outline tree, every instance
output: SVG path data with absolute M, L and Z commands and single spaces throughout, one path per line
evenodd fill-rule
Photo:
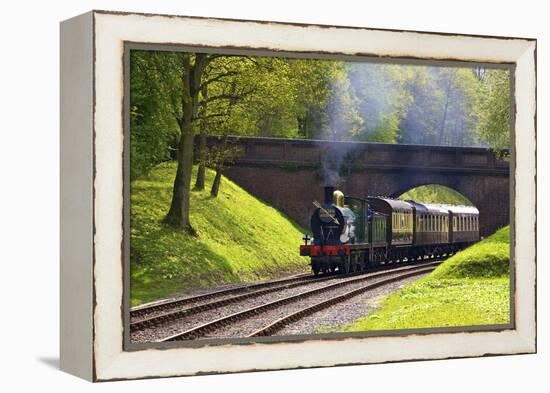
M 358 110 L 359 100 L 353 93 L 347 73 L 343 64 L 332 74 L 332 88 L 327 102 L 328 120 L 328 125 L 325 134 L 327 139 L 338 140 L 354 140 L 361 128 L 363 121 Z
M 359 100 L 358 110 L 363 122 L 356 139 L 364 141 L 387 143 L 396 143 L 399 138 L 400 124 L 408 109 L 412 100 L 410 93 L 405 88 L 406 76 L 405 72 L 409 67 L 397 65 L 362 63 L 349 63 L 347 67 L 349 77 L 354 94 Z
M 226 167 L 226 166 L 231 164 L 235 158 L 242 154 L 242 151 L 240 147 L 229 143 L 227 137 L 224 137 L 222 143 L 217 145 L 210 149 L 208 156 L 207 166 L 215 170 L 216 171 L 214 180 L 211 189 L 211 197 L 217 197 L 218 195 L 223 171 Z
M 400 125 L 400 143 L 464 146 L 473 146 L 479 143 L 475 137 L 475 130 L 478 119 L 478 111 L 480 95 L 480 87 L 479 72 L 470 68 L 430 67 L 408 66 L 406 81 L 404 86 L 411 96 L 411 103 Z
M 172 147 L 177 139 L 179 132 L 179 128 L 176 120 L 172 113 L 172 107 L 171 103 L 178 94 L 177 89 L 179 78 L 173 66 L 177 59 L 171 52 L 140 51 L 130 51 L 130 154 L 131 158 L 130 167 L 130 176 L 133 180 L 147 173 L 149 169 L 161 162 L 170 159 Z
M 194 135 L 194 121 L 198 111 L 201 89 L 202 74 L 206 66 L 216 55 L 181 53 L 181 78 L 180 110 L 174 113 L 180 129 L 180 135 L 177 148 L 177 167 L 170 208 L 165 218 L 166 223 L 183 229 L 192 234 L 196 233 L 190 223 L 189 215 L 190 187 L 193 162 Z
M 201 84 L 201 100 L 197 117 L 199 124 L 198 169 L 195 187 L 198 191 L 204 189 L 205 183 L 205 170 L 211 160 L 208 156 L 209 152 L 206 145 L 206 134 L 226 135 L 229 131 L 227 127 L 228 120 L 231 116 L 234 106 L 255 91 L 256 87 L 246 82 L 246 73 L 252 74 L 253 70 L 257 68 L 257 62 L 249 57 L 241 56 L 227 56 L 218 58 L 209 64 L 203 74 L 203 80 Z
M 482 97 L 479 114 L 479 122 L 476 130 L 478 138 L 482 141 L 486 143 L 492 148 L 496 150 L 503 149 L 508 149 L 510 145 L 510 75 L 508 70 L 487 70 L 484 76 L 484 82 L 482 88 Z

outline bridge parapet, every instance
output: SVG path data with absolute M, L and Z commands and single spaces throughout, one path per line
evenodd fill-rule
M 498 158 L 492 150 L 485 148 L 481 148 L 415 145 L 403 145 L 357 142 L 344 142 L 292 139 L 243 137 L 226 137 L 229 143 L 241 146 L 243 154 L 235 160 L 235 165 L 270 165 L 283 166 L 294 165 L 306 167 L 320 166 L 323 161 L 340 160 L 343 167 L 354 169 L 367 169 L 372 168 L 392 170 L 401 169 L 442 172 L 462 172 L 467 173 L 484 172 L 509 176 L 509 165 L 507 161 Z M 207 143 L 211 146 L 222 142 L 222 137 L 209 137 Z

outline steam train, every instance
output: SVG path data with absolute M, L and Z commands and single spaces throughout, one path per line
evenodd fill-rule
M 332 186 L 326 186 L 324 205 L 314 201 L 316 208 L 312 214 L 310 224 L 313 237 L 304 236 L 304 245 L 300 245 L 300 255 L 310 257 L 313 274 L 337 272 L 344 274 L 363 270 L 367 270 L 386 264 L 418 260 L 428 257 L 453 254 L 479 240 L 479 211 L 474 207 L 432 204 L 378 197 L 370 197 L 362 198 L 346 196 Z

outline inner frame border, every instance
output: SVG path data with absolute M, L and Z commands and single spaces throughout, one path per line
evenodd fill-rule
M 515 245 L 516 235 L 514 219 L 515 215 L 515 178 L 516 174 L 515 115 L 516 111 L 515 92 L 515 77 L 516 63 L 504 62 L 486 62 L 426 59 L 420 58 L 361 55 L 309 51 L 297 52 L 258 48 L 245 48 L 234 46 L 203 46 L 168 43 L 153 43 L 129 41 L 123 41 L 123 140 L 123 242 L 122 246 L 123 296 L 122 302 L 123 338 L 122 351 L 137 351 L 147 349 L 196 348 L 229 345 L 248 345 L 258 343 L 268 344 L 297 343 L 313 340 L 334 341 L 352 338 L 385 337 L 401 337 L 443 333 L 501 332 L 507 330 L 514 330 L 516 326 L 515 313 L 515 289 L 516 285 L 515 262 Z M 295 58 L 316 60 L 336 60 L 352 62 L 448 67 L 461 67 L 482 66 L 486 68 L 508 70 L 510 82 L 510 188 L 509 192 L 510 206 L 510 323 L 504 324 L 461 326 L 367 331 L 348 333 L 335 333 L 247 338 L 203 339 L 162 343 L 133 343 L 130 339 L 129 327 L 130 319 L 130 195 L 130 85 L 130 52 L 133 50 L 168 51 L 261 56 Z

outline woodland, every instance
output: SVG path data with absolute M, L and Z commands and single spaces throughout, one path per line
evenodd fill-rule
M 194 230 L 189 219 L 190 193 L 192 189 L 203 190 L 208 186 L 213 197 L 218 194 L 223 168 L 240 153 L 229 145 L 207 150 L 206 135 L 230 135 L 373 142 L 395 144 L 412 144 L 486 147 L 502 153 L 509 147 L 510 129 L 510 75 L 508 70 L 482 67 L 461 67 L 380 63 L 259 56 L 245 56 L 180 52 L 132 50 L 130 57 L 130 176 L 133 181 L 147 174 L 160 163 L 174 159 L 177 164 L 170 207 L 163 221 L 192 235 Z M 206 167 L 216 171 L 212 184 L 205 184 Z M 196 136 L 200 139 L 198 149 L 193 149 Z

